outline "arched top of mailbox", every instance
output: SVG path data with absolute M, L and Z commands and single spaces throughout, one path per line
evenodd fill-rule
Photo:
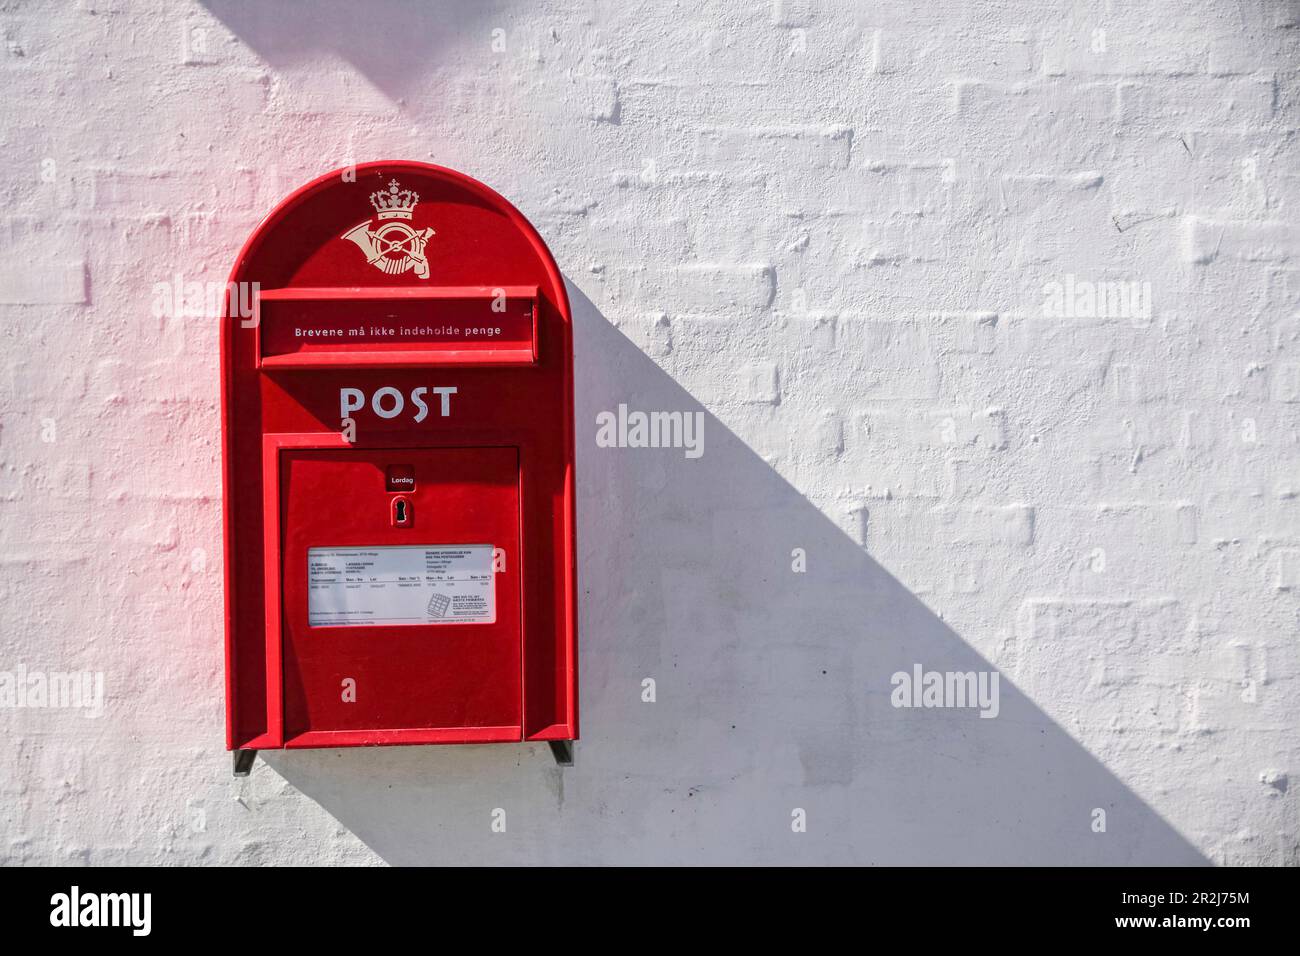
M 231 283 L 256 283 L 261 290 L 291 290 L 296 287 L 429 290 L 472 287 L 501 288 L 536 286 L 540 298 L 550 303 L 562 321 L 569 322 L 569 309 L 562 277 L 544 241 L 525 217 L 501 195 L 473 178 L 445 167 L 409 161 L 371 162 L 328 173 L 296 190 L 271 211 L 244 244 L 231 275 Z

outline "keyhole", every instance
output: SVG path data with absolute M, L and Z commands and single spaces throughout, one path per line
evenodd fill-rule
M 391 520 L 394 527 L 408 528 L 413 526 L 413 507 L 410 501 L 404 497 L 399 497 L 392 500 Z

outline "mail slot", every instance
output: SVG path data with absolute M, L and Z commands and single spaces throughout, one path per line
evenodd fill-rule
M 560 763 L 569 763 L 578 734 L 572 352 L 571 316 L 561 273 L 535 229 L 503 197 L 461 173 L 428 164 L 384 161 L 337 171 L 307 184 L 277 206 L 246 242 L 231 274 L 221 340 L 227 735 L 237 774 L 247 774 L 258 749 L 546 741 Z

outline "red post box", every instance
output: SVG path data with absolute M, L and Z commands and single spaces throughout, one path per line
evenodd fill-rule
M 571 318 L 562 276 L 539 234 L 506 200 L 479 182 L 449 169 L 412 162 L 380 162 L 331 173 L 304 186 L 277 206 L 246 242 L 231 274 L 221 340 L 226 624 L 227 748 L 235 751 L 235 773 L 247 773 L 257 749 L 375 745 L 547 741 L 560 763 L 569 762 L 577 735 L 574 459 Z

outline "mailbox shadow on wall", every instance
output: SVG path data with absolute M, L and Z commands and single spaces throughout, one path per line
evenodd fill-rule
M 308 751 L 268 754 L 269 765 L 389 863 L 558 863 L 1205 864 L 1197 850 L 1002 674 L 997 718 L 983 719 L 975 709 L 895 708 L 890 677 L 922 663 L 927 671 L 992 672 L 994 667 L 656 364 L 570 282 L 575 334 L 584 737 L 574 767 L 560 772 L 538 748 L 388 748 L 382 751 Z M 596 416 L 622 403 L 634 409 L 704 413 L 704 454 L 689 460 L 680 449 L 596 448 Z M 275 800 L 282 786 L 272 774 L 258 773 L 247 785 Z M 792 573 L 794 548 L 807 552 L 807 572 Z M 806 811 L 807 832 L 792 832 L 794 810 Z M 655 703 L 644 702 L 644 679 L 655 679 Z M 1096 810 L 1105 810 L 1105 832 L 1095 832 Z

